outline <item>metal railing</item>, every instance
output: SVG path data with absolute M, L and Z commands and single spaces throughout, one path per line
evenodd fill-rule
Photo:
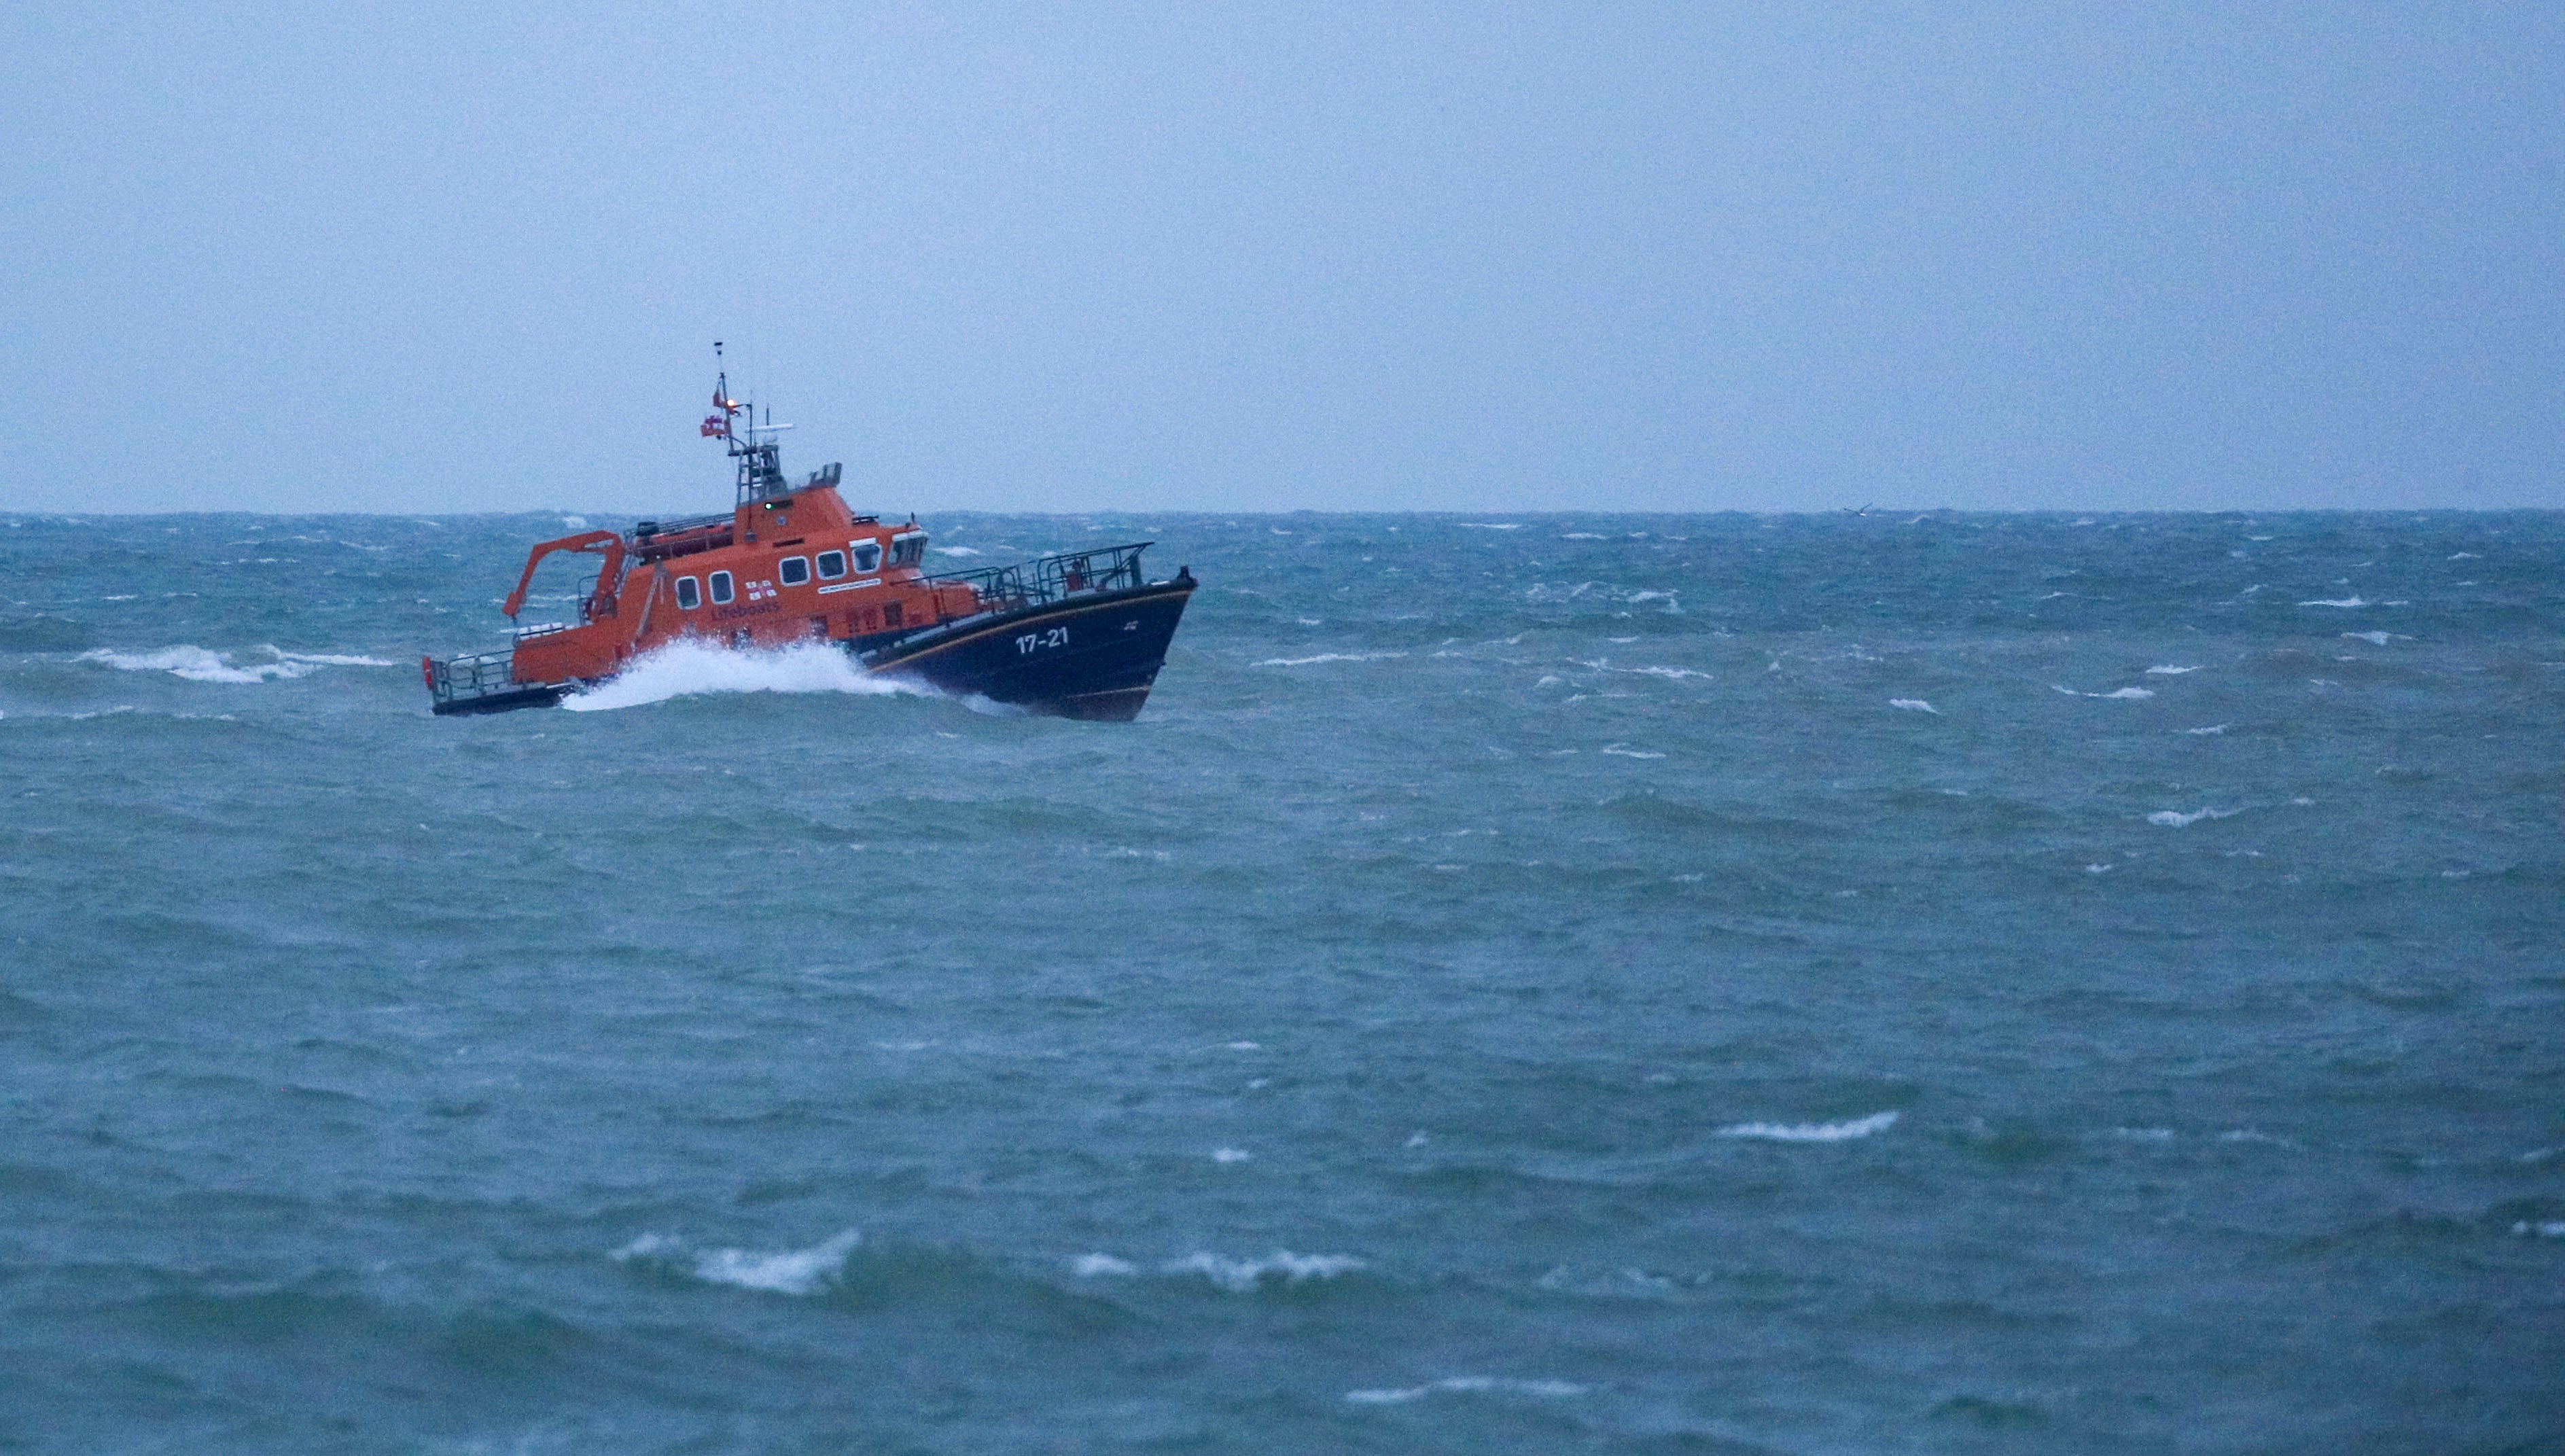
M 1150 541 L 1052 555 L 1020 564 L 928 576 L 927 584 L 959 584 L 971 586 L 983 611 L 1004 611 L 1052 603 L 1078 593 L 1144 586 L 1140 558 Z
M 483 696 L 517 688 L 512 671 L 513 649 L 455 656 L 443 660 L 430 659 L 432 699 L 440 703 Z

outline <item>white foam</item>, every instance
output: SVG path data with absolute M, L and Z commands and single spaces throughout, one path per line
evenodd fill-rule
M 1112 1256 L 1100 1253 L 1089 1253 L 1076 1257 L 1071 1264 L 1074 1275 L 1083 1278 L 1130 1276 L 1137 1273 L 1137 1266 Z
M 1734 1124 L 1717 1129 L 1720 1136 L 1788 1142 L 1831 1142 L 1864 1137 L 1886 1129 L 1898 1121 L 1902 1113 L 1893 1109 L 1842 1122 L 1787 1124 L 1755 1122 Z
M 1253 1155 L 1246 1150 L 1224 1146 L 1214 1150 L 1211 1156 L 1215 1162 L 1223 1164 L 1232 1164 L 1251 1160 Z
M 979 550 L 973 548 L 958 546 L 944 546 L 936 548 L 940 555 L 955 557 L 975 557 L 982 554 Z
M 1562 539 L 1571 540 L 1598 540 L 1609 539 L 1605 536 L 1598 533 L 1572 532 L 1565 534 Z
M 885 694 L 929 692 L 921 684 L 865 674 L 842 649 L 816 642 L 797 643 L 776 649 L 738 650 L 686 638 L 643 654 L 618 675 L 597 686 L 569 695 L 561 705 L 575 711 L 602 711 L 633 707 L 691 695 L 752 692 Z
M 313 654 L 289 652 L 283 652 L 279 655 L 287 661 L 320 665 L 388 667 L 402 665 L 396 661 L 361 655 L 328 654 Z
M 1460 523 L 1464 529 L 1483 529 L 1505 531 L 1520 529 L 1520 523 Z
M 1279 1249 L 1263 1259 L 1236 1260 L 1205 1252 L 1162 1265 L 1162 1272 L 1173 1275 L 1198 1274 L 1232 1293 L 1250 1293 L 1269 1282 L 1296 1284 L 1312 1279 L 1329 1279 L 1367 1267 L 1362 1259 L 1340 1255 L 1297 1255 Z
M 1938 711 L 1927 700 L 1899 698 L 1890 700 L 1890 705 L 1894 708 L 1938 715 Z
M 2241 813 L 2240 809 L 2226 810 L 2206 807 L 2188 814 L 2175 811 L 2160 811 L 2146 816 L 2150 824 L 2173 828 L 2184 828 L 2206 819 L 2211 820 L 2226 818 Z
M 1265 659 L 1252 664 L 1258 666 L 1294 666 L 1336 661 L 1368 661 L 1405 657 L 1405 652 L 1376 652 L 1372 653 L 1322 653 L 1306 657 Z
M 2197 665 L 2172 665 L 2168 664 L 2151 666 L 2145 671 L 2151 675 L 2179 675 L 2201 670 Z
M 1653 675 L 1675 680 L 1695 677 L 1709 680 L 1714 678 L 1714 674 L 1693 669 L 1661 666 L 1644 666 L 1633 669 L 1619 669 L 1642 675 Z
M 808 1249 L 772 1253 L 735 1249 L 715 1249 L 694 1254 L 690 1271 L 698 1280 L 762 1292 L 804 1296 L 818 1292 L 842 1275 L 844 1262 L 862 1240 L 859 1231 L 849 1229 Z M 675 1260 L 687 1253 L 684 1242 L 666 1235 L 644 1234 L 610 1256 L 619 1263 L 645 1259 L 660 1263 Z
M 1602 754 L 1647 760 L 1662 759 L 1667 756 L 1661 752 L 1634 750 L 1623 744 L 1612 744 L 1598 751 Z
M 2476 553 L 2468 552 L 2459 552 L 2451 555 L 2447 559 L 2451 561 L 2480 559 Z
M 1448 1377 L 1413 1387 L 1349 1391 L 1344 1397 L 1349 1403 L 1382 1405 L 1407 1403 L 1437 1392 L 1464 1393 L 1507 1393 L 1548 1398 L 1564 1398 L 1586 1394 L 1591 1387 L 1567 1381 L 1550 1379 L 1522 1379 L 1483 1376 Z
M 2565 1238 L 2565 1220 L 2533 1221 L 2517 1221 L 2512 1228 L 2514 1235 L 2553 1238 Z
M 306 675 L 322 664 L 312 660 L 299 660 L 268 647 L 275 660 L 241 662 L 232 656 L 187 644 L 147 652 L 123 653 L 102 648 L 80 654 L 75 660 L 99 662 L 125 671 L 163 671 L 185 680 L 245 684 Z
M 2215 725 L 2179 730 L 2184 733 L 2197 736 L 2205 736 L 2221 734 L 2231 727 L 2232 723 L 2220 723 Z
M 2394 639 L 2394 635 L 2382 629 L 2363 632 L 2345 632 L 2341 634 L 2344 638 L 2363 640 L 2379 646 L 2384 646 Z
M 2370 605 L 2355 595 L 2349 598 L 2337 600 L 2322 600 L 2302 601 L 2296 605 L 2304 607 L 2314 607 L 2344 608 L 2364 607 Z
M 2051 684 L 2054 690 L 2067 695 L 2099 699 L 2140 700 L 2152 698 L 2155 694 L 2152 690 L 2140 687 L 2130 686 L 2103 693 L 2084 692 L 2056 684 Z

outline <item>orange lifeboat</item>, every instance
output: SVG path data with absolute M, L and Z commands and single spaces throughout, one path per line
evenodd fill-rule
M 627 532 L 589 531 L 536 544 L 502 611 L 516 618 L 540 565 L 554 553 L 597 555 L 597 574 L 579 600 L 577 622 L 518 627 L 508 650 L 421 659 L 436 715 L 482 713 L 556 704 L 573 691 L 611 678 L 643 653 L 683 638 L 749 650 L 816 641 L 837 645 L 865 672 L 907 675 L 945 690 L 1073 718 L 1126 721 L 1139 714 L 1196 583 L 1187 568 L 1171 580 L 1147 581 L 1140 562 L 1147 541 L 1061 554 L 1011 566 L 931 576 L 924 567 L 929 535 L 914 523 L 892 524 L 850 510 L 839 496 L 840 465 L 829 464 L 795 484 L 783 476 L 773 427 L 739 421 L 749 407 L 729 397 L 724 373 L 701 433 L 724 439 L 738 470 L 736 506 L 726 514 L 669 522 L 643 521 Z

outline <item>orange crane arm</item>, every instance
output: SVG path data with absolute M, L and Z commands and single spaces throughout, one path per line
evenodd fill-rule
M 554 552 L 582 552 L 602 551 L 604 558 L 590 605 L 592 611 L 608 612 L 612 610 L 618 575 L 624 553 L 621 534 L 613 531 L 596 530 L 541 543 L 532 548 L 520 581 L 503 605 L 503 613 L 513 619 L 522 607 L 536 570 L 543 559 Z

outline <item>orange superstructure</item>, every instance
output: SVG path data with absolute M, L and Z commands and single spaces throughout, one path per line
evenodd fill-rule
M 783 478 L 772 427 L 741 424 L 724 375 L 702 433 L 723 438 L 738 466 L 737 500 L 728 514 L 668 522 L 643 521 L 629 532 L 589 531 L 536 544 L 502 610 L 516 618 L 540 565 L 554 553 L 598 555 L 598 572 L 578 601 L 578 621 L 519 628 L 510 651 L 422 661 L 437 713 L 461 713 L 550 704 L 578 686 L 612 676 L 640 654 L 684 636 L 748 650 L 808 641 L 840 643 L 866 671 L 906 671 L 942 686 L 1070 716 L 1124 718 L 1138 713 L 1194 583 L 1188 571 L 1169 583 L 1145 583 L 1139 570 L 1140 544 L 1066 554 L 1019 566 L 940 576 L 925 573 L 926 531 L 850 510 L 839 496 L 840 466 L 831 463 L 797 484 Z

